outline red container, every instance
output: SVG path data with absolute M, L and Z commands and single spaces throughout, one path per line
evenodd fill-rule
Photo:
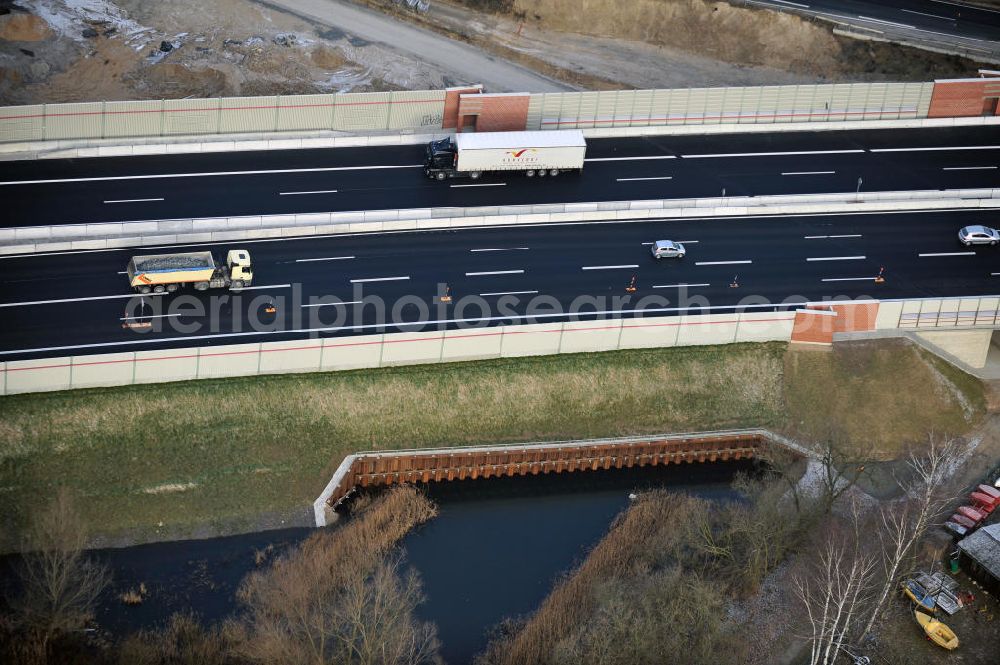
M 957 514 L 952 515 L 949 521 L 954 522 L 969 529 L 975 529 L 976 523 L 967 517 L 961 514 L 955 513 Z
M 996 507 L 996 504 L 990 496 L 977 492 L 973 492 L 969 496 L 975 508 L 987 515 L 993 512 Z
M 958 513 L 965 516 L 977 524 L 985 519 L 986 515 L 979 511 L 969 506 L 962 506 L 957 509 Z
M 992 496 L 995 502 L 1000 502 L 1000 489 L 985 484 L 981 484 L 977 487 L 976 491 Z

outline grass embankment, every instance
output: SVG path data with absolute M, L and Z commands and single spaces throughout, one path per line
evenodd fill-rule
M 916 349 L 901 347 L 888 353 L 886 362 L 867 362 L 865 353 L 878 360 L 880 352 L 808 352 L 786 365 L 784 343 L 643 350 L 407 367 L 336 373 L 256 377 L 0 397 L 0 494 L 4 499 L 0 547 L 12 548 L 26 511 L 62 484 L 76 491 L 95 527 L 105 535 L 128 533 L 137 539 L 180 535 L 203 525 L 252 528 L 258 515 L 305 508 L 316 496 L 344 456 L 354 451 L 597 437 L 753 426 L 782 427 L 826 422 L 855 423 L 863 435 L 865 421 L 878 420 L 886 430 L 920 438 L 925 428 L 942 421 L 964 432 L 982 409 L 982 389 L 977 382 L 951 380 L 955 390 L 946 389 L 933 367 Z M 841 403 L 835 396 L 844 391 L 845 376 L 851 390 L 867 395 L 906 394 L 920 409 L 886 400 L 877 410 L 869 403 Z M 972 404 L 969 419 L 963 419 L 961 402 Z

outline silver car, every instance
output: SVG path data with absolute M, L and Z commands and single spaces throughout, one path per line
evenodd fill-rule
M 657 259 L 666 258 L 684 258 L 686 251 L 683 244 L 668 240 L 660 240 L 653 243 L 651 249 L 652 256 Z
M 996 245 L 1000 242 L 1000 232 L 992 228 L 980 225 L 971 225 L 961 229 L 958 234 L 959 240 L 966 246 L 976 245 L 981 244 Z

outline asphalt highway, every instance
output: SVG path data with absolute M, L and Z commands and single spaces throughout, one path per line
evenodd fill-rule
M 801 132 L 590 140 L 584 172 L 530 180 L 519 174 L 489 176 L 479 180 L 429 181 L 421 171 L 423 146 L 407 146 L 59 160 L 0 162 L 0 195 L 3 201 L 2 227 L 205 217 L 454 206 L 458 207 L 695 197 L 888 191 L 994 187 L 1000 184 L 1000 127 L 980 127 L 904 130 Z
M 1000 293 L 1000 247 L 964 248 L 956 239 L 958 229 L 967 224 L 996 222 L 982 210 L 917 213 L 796 216 L 768 218 L 717 218 L 366 234 L 145 249 L 144 253 L 211 250 L 219 260 L 236 245 L 250 250 L 254 261 L 255 285 L 239 293 L 181 291 L 175 294 L 141 297 L 131 294 L 123 270 L 133 250 L 73 252 L 0 258 L 0 360 L 390 332 L 634 316 L 636 309 L 655 316 L 791 309 L 804 302 L 836 298 L 890 298 L 991 295 Z M 648 244 L 662 238 L 686 243 L 686 258 L 653 260 Z M 877 285 L 873 279 L 884 266 L 886 283 Z M 637 292 L 629 296 L 624 290 L 634 276 Z M 435 301 L 447 289 L 453 300 L 446 304 Z M 274 303 L 275 314 L 263 311 Z

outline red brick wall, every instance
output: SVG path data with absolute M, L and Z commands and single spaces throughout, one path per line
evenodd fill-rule
M 475 130 L 481 132 L 498 131 L 523 131 L 526 127 L 530 95 L 526 94 L 520 95 L 501 94 L 497 95 L 484 94 L 473 96 L 463 96 L 460 104 L 459 115 L 477 115 Z
M 830 307 L 838 316 L 834 319 L 834 332 L 860 332 L 874 330 L 879 306 L 877 302 L 874 303 L 834 304 Z
M 481 93 L 481 86 L 472 86 L 474 87 L 452 88 L 446 89 L 446 93 L 443 117 L 443 129 L 453 129 L 458 127 L 458 119 L 461 94 L 474 94 Z
M 791 342 L 800 342 L 824 344 L 832 344 L 832 337 L 837 316 L 826 313 L 811 313 L 808 309 L 796 311 L 791 338 Z
M 995 79 L 974 79 L 966 81 L 939 81 L 934 84 L 928 115 L 929 118 L 982 116 L 986 98 L 1000 96 L 1000 80 Z

